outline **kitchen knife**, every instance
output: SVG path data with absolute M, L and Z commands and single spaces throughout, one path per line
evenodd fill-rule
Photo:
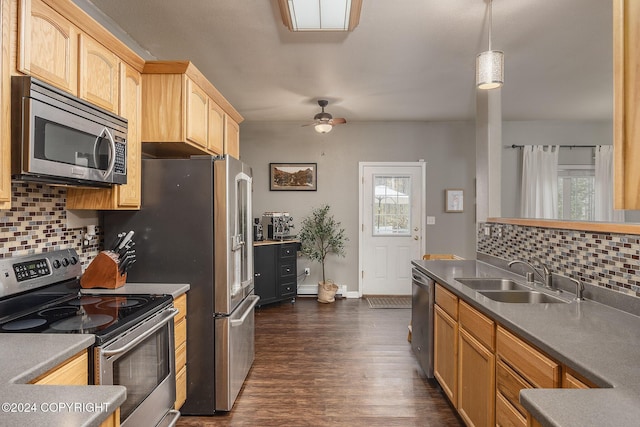
M 111 250 L 112 252 L 116 252 L 118 249 L 118 247 L 122 241 L 122 240 L 126 235 L 125 231 L 120 233 L 118 233 L 116 238 L 112 246 L 111 245 Z
M 126 244 L 126 243 L 130 241 L 134 233 L 134 231 L 132 230 L 128 232 L 122 241 L 121 240 L 119 247 L 118 245 L 118 249 L 122 249 Z

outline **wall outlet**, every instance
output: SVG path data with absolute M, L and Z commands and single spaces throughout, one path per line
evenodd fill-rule
M 304 272 L 305 276 L 309 276 L 310 274 L 310 267 L 309 269 L 308 267 L 304 269 Z

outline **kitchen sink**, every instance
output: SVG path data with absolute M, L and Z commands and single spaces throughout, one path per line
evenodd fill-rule
M 543 293 L 535 291 L 509 290 L 511 291 L 477 291 L 481 294 L 492 300 L 505 303 L 567 303 L 568 301 Z
M 529 288 L 510 279 L 498 278 L 456 278 L 455 280 L 475 290 L 505 291 L 510 290 L 528 290 Z

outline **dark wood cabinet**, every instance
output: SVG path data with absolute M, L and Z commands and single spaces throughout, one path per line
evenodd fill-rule
M 297 249 L 298 243 L 294 242 L 284 243 L 262 244 L 254 246 L 254 293 L 260 296 L 259 306 L 288 299 L 291 299 L 293 303 L 297 294 Z

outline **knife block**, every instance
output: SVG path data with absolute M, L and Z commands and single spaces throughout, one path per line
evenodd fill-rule
M 81 288 L 100 288 L 113 289 L 121 287 L 126 283 L 127 274 L 120 275 L 118 268 L 118 262 L 114 259 L 118 256 L 109 251 L 103 251 L 98 254 L 90 264 L 80 279 Z M 111 254 L 115 255 L 112 258 Z

